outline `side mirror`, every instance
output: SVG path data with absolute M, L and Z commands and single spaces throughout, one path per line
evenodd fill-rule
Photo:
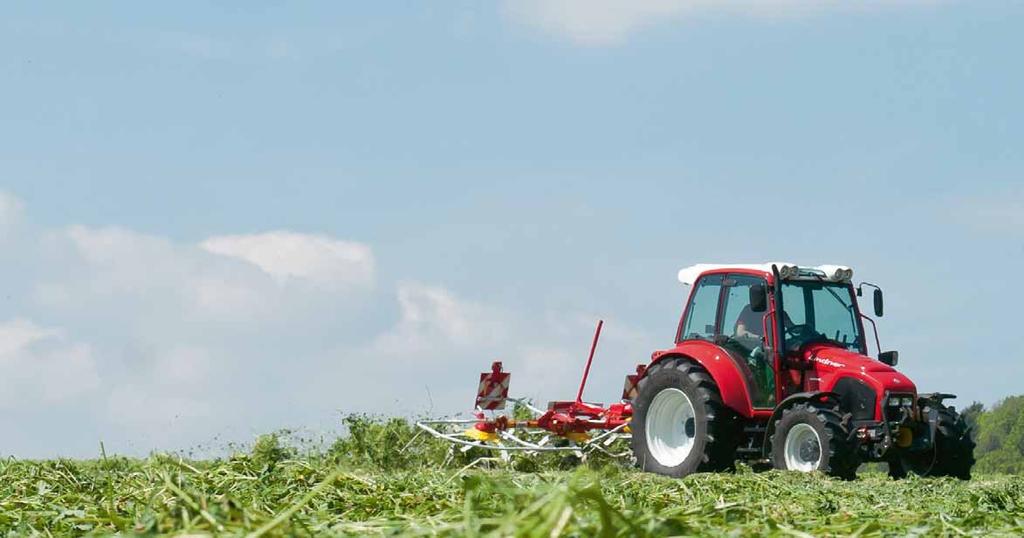
M 874 312 L 877 317 L 882 317 L 884 312 L 883 303 L 883 294 L 881 289 L 876 288 L 873 293 Z
M 760 313 L 767 311 L 767 298 L 765 286 L 762 284 L 754 284 L 749 289 L 749 303 L 753 312 Z
M 899 356 L 898 351 L 888 351 L 884 352 L 880 352 L 878 356 L 879 361 L 890 366 L 896 366 L 898 363 L 898 358 Z

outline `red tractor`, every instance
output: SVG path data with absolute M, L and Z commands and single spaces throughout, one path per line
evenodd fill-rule
M 891 476 L 902 479 L 908 472 L 970 479 L 974 445 L 964 420 L 944 400 L 955 397 L 949 394 L 919 394 L 913 382 L 894 368 L 899 355 L 892 350 L 870 358 L 863 320 L 876 324 L 861 312 L 857 300 L 866 285 L 873 288 L 874 315 L 883 316 L 882 290 L 871 284 L 851 285 L 852 269 L 840 266 L 805 267 L 781 263 L 746 265 L 698 265 L 681 270 L 678 279 L 692 288 L 672 348 L 656 352 L 638 384 L 631 411 L 632 449 L 638 465 L 644 470 L 677 477 L 696 472 L 726 470 L 738 459 L 768 461 L 777 469 L 820 472 L 851 480 L 863 461 L 887 462 Z
M 637 465 L 647 471 L 679 477 L 695 472 L 727 470 L 739 459 L 770 464 L 779 470 L 816 471 L 852 480 L 862 461 L 887 462 L 891 476 L 899 479 L 910 473 L 970 479 L 974 445 L 967 425 L 953 407 L 944 404 L 953 394 L 918 394 L 915 384 L 894 368 L 899 355 L 891 350 L 870 358 L 863 321 L 872 325 L 876 349 L 880 349 L 875 321 L 861 313 L 857 300 L 865 286 L 873 288 L 874 315 L 883 316 L 883 292 L 871 283 L 852 286 L 852 269 L 838 265 L 807 267 L 778 263 L 742 265 L 697 265 L 680 270 L 679 280 L 692 288 L 671 349 L 653 352 L 651 362 L 627 376 L 621 400 L 607 406 L 582 400 L 603 323 L 599 322 L 575 400 L 552 401 L 545 410 L 507 396 L 511 376 L 498 361 L 480 376 L 474 418 L 425 420 L 416 424 L 425 431 L 469 450 L 475 448 L 498 451 L 502 454 L 562 451 L 584 456 L 594 450 L 611 456 L 634 457 Z M 509 399 L 529 416 L 499 414 Z M 628 440 L 633 450 L 616 450 L 617 443 Z

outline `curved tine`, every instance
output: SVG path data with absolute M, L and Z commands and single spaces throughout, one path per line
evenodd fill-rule
M 611 435 L 619 432 L 626 427 L 629 423 L 624 423 L 615 428 L 607 431 L 589 440 L 588 443 L 594 443 L 599 441 Z
M 456 437 L 456 434 L 448 434 L 440 432 L 423 424 L 417 423 L 418 426 L 435 437 L 457 444 L 465 446 L 483 448 L 490 448 L 489 446 L 477 441 L 469 441 Z
M 515 447 L 507 447 L 503 445 L 498 441 L 495 441 L 496 446 L 493 448 L 499 452 L 500 457 L 503 461 L 507 462 L 510 460 L 511 456 L 510 452 L 507 448 L 517 448 Z
M 472 448 L 474 447 L 488 450 L 505 451 L 558 451 L 579 450 L 575 447 L 542 447 L 518 446 L 490 445 L 475 441 L 469 441 L 459 438 L 452 434 L 446 434 L 433 429 L 425 425 L 418 425 L 422 428 L 435 437 L 457 444 Z
M 421 424 L 438 425 L 461 425 L 474 424 L 481 421 L 478 419 L 431 419 L 427 420 L 423 420 L 417 421 L 417 425 Z
M 630 455 L 631 451 L 628 450 L 623 452 L 613 453 L 605 447 L 611 443 L 596 443 L 592 440 L 589 441 L 582 447 L 584 451 L 588 453 L 596 451 L 613 458 L 622 458 Z
M 591 451 L 598 451 L 610 457 L 615 458 L 623 458 L 628 457 L 632 452 L 628 451 L 617 453 L 613 453 L 602 447 L 598 445 L 594 445 L 587 448 Z
M 544 448 L 542 446 L 522 439 L 512 434 L 507 431 L 502 431 L 504 432 L 500 432 L 501 437 L 505 439 L 518 444 L 524 446 L 536 449 Z
M 534 452 L 579 451 L 581 447 L 579 446 L 554 447 L 550 446 L 544 446 L 538 443 L 532 443 L 505 431 L 498 434 L 504 439 L 519 444 L 520 446 L 511 447 L 501 446 L 501 448 L 508 449 L 524 449 L 528 452 Z M 546 435 L 544 439 L 548 438 Z
M 507 400 L 522 405 L 528 409 L 536 415 L 541 415 L 546 412 L 534 406 L 524 399 L 520 398 L 507 398 Z
M 609 446 L 614 443 L 621 440 L 628 440 L 632 438 L 631 434 L 617 434 L 610 437 L 602 443 L 605 446 Z

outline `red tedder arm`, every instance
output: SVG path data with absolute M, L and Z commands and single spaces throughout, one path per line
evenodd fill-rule
M 589 373 L 600 335 L 603 324 L 603 320 L 599 320 L 596 329 L 589 355 L 576 399 L 577 404 L 582 404 L 582 397 Z

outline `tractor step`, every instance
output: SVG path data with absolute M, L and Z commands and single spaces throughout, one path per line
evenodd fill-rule
M 767 430 L 767 424 L 761 423 L 743 425 L 743 433 L 746 443 L 736 448 L 738 454 L 743 455 L 761 456 L 763 448 L 764 436 Z

